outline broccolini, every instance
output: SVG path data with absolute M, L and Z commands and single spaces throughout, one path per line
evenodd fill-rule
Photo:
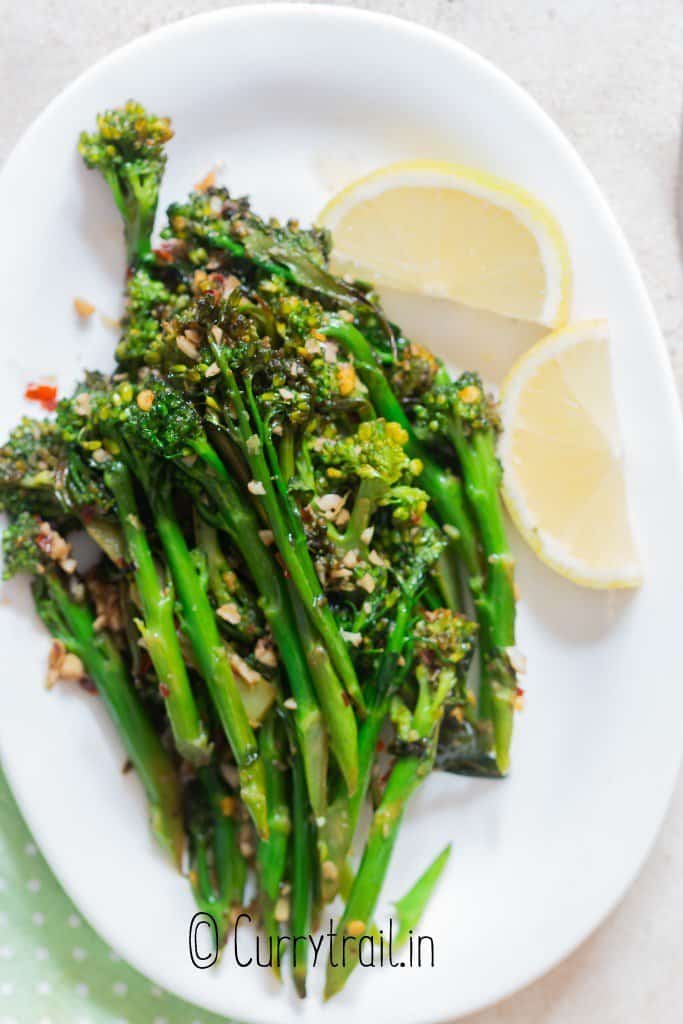
M 508 768 L 517 685 L 509 650 L 514 646 L 515 588 L 499 494 L 496 412 L 475 372 L 453 380 L 441 362 L 390 323 L 369 283 L 338 278 L 328 267 L 332 241 L 326 231 L 260 219 L 247 200 L 212 184 L 171 205 L 155 249 L 152 240 L 171 124 L 130 101 L 98 116 L 95 132 L 83 132 L 77 145 L 87 167 L 101 171 L 122 219 L 126 251 L 125 306 L 112 374 L 87 373 L 49 420 L 22 420 L 0 450 L 0 507 L 10 519 L 3 536 L 6 575 L 31 573 L 36 607 L 61 652 L 50 672 L 66 681 L 87 674 L 103 698 L 147 794 L 154 831 L 179 865 L 184 848 L 197 907 L 213 916 L 221 948 L 254 880 L 259 923 L 270 941 L 314 930 L 325 905 L 341 893 L 346 899 L 338 937 L 369 934 L 409 796 L 434 768 L 499 778 Z M 448 859 L 446 848 L 398 904 L 402 934 L 416 923 Z M 85 530 L 100 548 L 95 565 L 85 571 L 74 554 L 70 534 Z M 358 867 L 350 856 L 361 812 L 371 795 L 375 807 Z M 308 966 L 300 943 L 289 964 L 296 992 L 306 995 Z M 328 970 L 326 997 L 340 990 L 356 963 Z M 468 671 L 476 645 L 481 658 L 479 686 L 469 684 Z

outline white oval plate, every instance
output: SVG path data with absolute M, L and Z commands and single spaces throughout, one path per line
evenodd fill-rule
M 170 26 L 125 47 L 86 73 L 51 104 L 20 142 L 0 177 L 0 216 L 5 238 L 0 254 L 3 321 L 0 425 L 4 433 L 27 406 L 20 397 L 29 378 L 52 372 L 67 389 L 82 366 L 108 365 L 115 335 L 96 318 L 77 324 L 71 298 L 83 294 L 107 314 L 119 314 L 123 254 L 117 217 L 102 182 L 81 167 L 74 142 L 99 110 L 132 96 L 173 118 L 176 131 L 161 206 L 181 195 L 218 160 L 225 160 L 224 179 L 236 192 L 250 191 L 258 211 L 308 220 L 323 206 L 331 168 L 349 176 L 401 158 L 442 158 L 479 166 L 520 183 L 550 204 L 568 235 L 576 276 L 574 316 L 608 315 L 613 330 L 615 374 L 633 505 L 645 563 L 646 583 L 633 595 L 592 593 L 574 587 L 546 571 L 519 542 L 520 643 L 528 655 L 528 709 L 518 720 L 511 779 L 500 784 L 433 776 L 412 803 L 384 892 L 395 899 L 450 837 L 456 846 L 448 870 L 420 928 L 436 942 L 435 968 L 358 970 L 344 993 L 324 1009 L 330 1024 L 361 1011 L 367 1019 L 404 1024 L 449 1020 L 497 1000 L 542 974 L 579 944 L 613 907 L 644 861 L 665 812 L 679 760 L 683 714 L 679 658 L 683 501 L 681 426 L 667 356 L 633 259 L 597 187 L 563 136 L 526 94 L 483 60 L 446 38 L 402 21 L 340 8 L 277 5 L 226 10 Z M 164 862 L 150 839 L 137 780 L 121 773 L 123 753 L 96 699 L 64 687 L 48 695 L 43 686 L 47 639 L 32 613 L 23 583 L 5 587 L 1 619 L 3 660 L 0 737 L 4 765 L 25 817 L 59 879 L 93 925 L 120 954 L 160 985 L 204 1007 L 249 1021 L 320 1020 L 317 996 L 301 1007 L 260 968 L 237 968 L 228 955 L 217 970 L 199 971 L 189 963 L 187 933 L 193 907 L 187 884 Z

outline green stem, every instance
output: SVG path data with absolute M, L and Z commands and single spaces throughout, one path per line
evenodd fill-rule
M 350 793 L 356 790 L 358 773 L 357 750 L 357 726 L 353 709 L 335 671 L 327 651 L 313 629 L 298 594 L 292 589 L 292 603 L 296 629 L 302 642 L 311 676 L 324 717 L 329 737 L 330 746 Z
M 408 433 L 407 453 L 413 458 L 419 459 L 423 468 L 417 482 L 427 491 L 442 522 L 450 525 L 456 532 L 454 541 L 471 577 L 481 574 L 482 566 L 475 532 L 465 503 L 460 480 L 451 473 L 443 469 L 435 462 L 416 437 L 412 426 L 400 402 L 392 390 L 375 356 L 374 350 L 362 333 L 349 323 L 332 318 L 322 329 L 324 333 L 340 341 L 346 350 L 353 356 L 356 368 L 370 395 L 370 399 L 378 414 L 390 421 L 399 423 Z
M 373 404 L 380 414 L 401 424 L 409 434 L 408 453 L 422 461 L 423 467 L 419 482 L 429 494 L 440 519 L 456 531 L 454 539 L 469 576 L 480 630 L 480 650 L 482 657 L 482 673 L 480 691 L 480 707 L 492 717 L 497 762 L 502 773 L 508 768 L 516 689 L 516 678 L 505 649 L 514 644 L 515 603 L 512 559 L 508 551 L 499 494 L 499 470 L 491 437 L 482 436 L 471 448 L 454 435 L 453 441 L 461 461 L 466 482 L 468 499 L 474 510 L 484 547 L 485 561 L 481 558 L 476 530 L 466 503 L 461 481 L 434 462 L 415 436 L 410 422 L 376 360 L 373 348 L 364 336 L 352 325 L 340 320 L 333 320 L 324 332 L 340 341 L 353 356 L 359 373 L 368 389 Z
M 484 625 L 480 647 L 483 662 L 481 702 L 492 718 L 496 761 L 502 774 L 508 770 L 517 683 L 506 649 L 515 644 L 515 622 L 516 602 L 514 582 L 514 560 L 509 550 L 500 495 L 501 471 L 495 449 L 495 438 L 492 428 L 467 432 L 458 417 L 451 417 L 449 434 L 462 468 L 467 498 L 478 523 L 486 565 L 485 593 L 477 602 L 480 622 Z
M 197 575 L 190 552 L 174 512 L 170 498 L 162 487 L 148 492 L 156 527 L 169 564 L 182 610 L 183 625 L 191 643 L 201 672 L 222 726 L 230 744 L 239 772 L 242 799 L 249 810 L 260 835 L 267 835 L 267 812 L 264 768 L 259 756 L 256 740 L 230 666 L 228 653 L 220 635 L 213 609 Z
M 278 926 L 274 912 L 286 866 L 291 825 L 290 812 L 287 799 L 282 749 L 276 735 L 277 717 L 272 710 L 261 727 L 259 738 L 261 757 L 265 765 L 269 820 L 268 839 L 259 841 L 257 854 L 261 900 L 261 908 L 266 933 L 276 949 Z M 275 957 L 273 963 L 276 975 L 280 977 L 279 964 Z
M 358 738 L 358 783 L 354 792 L 343 792 L 337 796 L 328 809 L 325 825 L 320 829 L 319 855 L 322 863 L 329 862 L 335 867 L 333 871 L 328 867 L 323 874 L 323 899 L 330 903 L 337 892 L 345 863 L 369 788 L 376 750 L 381 730 L 389 710 L 391 695 L 399 685 L 408 667 L 398 665 L 403 652 L 415 597 L 405 594 L 398 603 L 393 628 L 388 638 L 376 679 L 366 718 L 361 725 Z
M 289 598 L 282 573 L 259 536 L 259 525 L 254 513 L 240 493 L 221 459 L 207 441 L 195 445 L 205 472 L 196 478 L 212 499 L 220 520 L 220 524 L 242 556 L 261 598 L 261 606 L 284 664 L 293 696 L 297 706 L 294 717 L 297 736 L 303 756 L 310 799 L 316 816 L 323 816 L 326 802 L 327 743 L 324 719 L 313 687 L 301 637 L 297 631 Z
M 455 418 L 450 421 L 450 436 L 461 464 L 467 497 L 478 524 L 486 563 L 487 597 L 495 614 L 492 618 L 492 638 L 496 646 L 504 647 L 514 645 L 515 612 L 514 575 L 514 560 L 508 545 L 500 495 L 501 471 L 495 449 L 493 430 L 474 430 L 470 436 L 466 435 L 461 422 Z
M 363 856 L 333 942 L 333 953 L 327 973 L 324 997 L 328 1000 L 341 989 L 358 961 L 358 933 L 365 934 L 370 931 L 374 912 L 388 868 L 398 832 L 408 799 L 431 768 L 431 758 L 408 757 L 398 761 L 391 772 L 381 801 L 373 817 Z M 352 931 L 356 937 L 354 941 L 344 940 L 353 921 Z M 344 954 L 345 966 L 342 966 L 342 950 Z
M 207 763 L 210 747 L 195 703 L 175 626 L 174 599 L 171 587 L 161 583 L 145 531 L 142 525 L 129 471 L 121 462 L 114 462 L 104 473 L 105 482 L 115 498 L 117 511 L 126 543 L 128 558 L 133 564 L 134 577 L 142 607 L 144 621 L 139 627 L 159 681 L 177 749 L 181 756 L 195 764 Z
M 213 766 L 203 766 L 198 771 L 197 776 L 210 811 L 211 823 L 210 845 L 212 853 L 211 865 L 208 858 L 209 838 L 195 829 L 193 834 L 194 854 L 192 885 L 196 901 L 200 909 L 214 917 L 218 932 L 218 949 L 223 948 L 229 925 L 229 917 L 232 907 L 240 904 L 246 871 L 246 864 L 239 848 L 237 823 L 231 815 L 226 814 L 223 802 L 227 791 Z
M 463 604 L 463 598 L 461 581 L 459 573 L 459 564 L 453 548 L 449 545 L 440 555 L 433 569 L 433 575 L 438 585 L 440 600 L 434 607 L 446 607 L 455 612 L 461 611 Z
M 146 793 L 149 804 L 152 827 L 161 844 L 168 850 L 179 868 L 184 844 L 180 787 L 175 769 L 148 717 L 128 674 L 120 654 L 109 635 L 95 631 L 92 613 L 85 605 L 74 602 L 56 575 L 49 573 L 43 577 L 52 602 L 64 626 L 63 640 L 68 648 L 80 657 L 104 702 Z
M 361 536 L 370 523 L 372 517 L 377 507 L 380 498 L 387 488 L 385 481 L 369 478 L 363 478 L 360 482 L 353 504 L 349 521 L 345 530 L 339 540 L 339 546 L 344 550 L 360 549 L 363 545 Z
M 225 382 L 237 417 L 244 455 L 254 479 L 261 487 L 262 493 L 260 497 L 281 558 L 315 629 L 319 632 L 334 666 L 350 696 L 362 708 L 362 697 L 351 658 L 329 606 L 311 560 L 306 536 L 297 513 L 289 509 L 290 515 L 283 511 L 261 441 L 256 445 L 250 442 L 256 437 L 252 423 L 233 373 L 221 348 L 214 346 L 214 352 Z
M 311 929 L 310 923 L 312 906 L 313 884 L 312 828 L 307 805 L 303 768 L 299 755 L 295 752 L 292 761 L 292 813 L 293 833 L 292 866 L 291 923 L 293 937 L 302 936 L 307 937 Z M 303 998 L 306 994 L 306 981 L 308 940 L 302 942 L 294 942 L 292 950 L 292 971 L 295 987 L 299 996 Z
M 244 865 L 238 842 L 238 827 L 234 817 L 226 813 L 223 802 L 228 793 L 215 768 L 207 765 L 199 770 L 198 775 L 211 808 L 214 832 L 213 840 L 215 868 L 218 892 L 227 909 L 240 902 Z
M 408 939 L 411 931 L 417 927 L 427 904 L 448 862 L 451 851 L 450 842 L 437 856 L 406 893 L 395 904 L 395 911 L 399 924 L 399 928 L 395 941 L 395 949 L 401 948 Z

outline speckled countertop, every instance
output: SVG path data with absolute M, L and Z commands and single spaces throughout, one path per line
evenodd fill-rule
M 493 61 L 533 95 L 569 137 L 602 187 L 636 254 L 670 351 L 679 388 L 683 388 L 683 276 L 676 222 L 676 184 L 683 87 L 683 7 L 680 0 L 398 0 L 346 0 L 351 6 L 366 7 L 412 19 L 451 35 Z M 675 1024 L 681 1020 L 683 940 L 680 913 L 683 902 L 683 786 L 679 785 L 667 821 L 641 877 L 609 920 L 571 957 L 542 980 L 498 1006 L 469 1019 L 467 1024 Z M 5 158 L 23 130 L 60 89 L 99 58 L 143 32 L 194 13 L 232 5 L 228 0 L 120 0 L 108 5 L 88 0 L 0 0 L 0 159 Z

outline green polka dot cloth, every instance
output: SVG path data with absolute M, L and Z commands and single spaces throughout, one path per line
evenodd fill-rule
M 0 770 L 0 983 L 0 1024 L 218 1024 L 226 1020 L 191 1006 L 162 991 L 122 961 L 95 933 L 81 917 L 48 868 L 25 825 Z

